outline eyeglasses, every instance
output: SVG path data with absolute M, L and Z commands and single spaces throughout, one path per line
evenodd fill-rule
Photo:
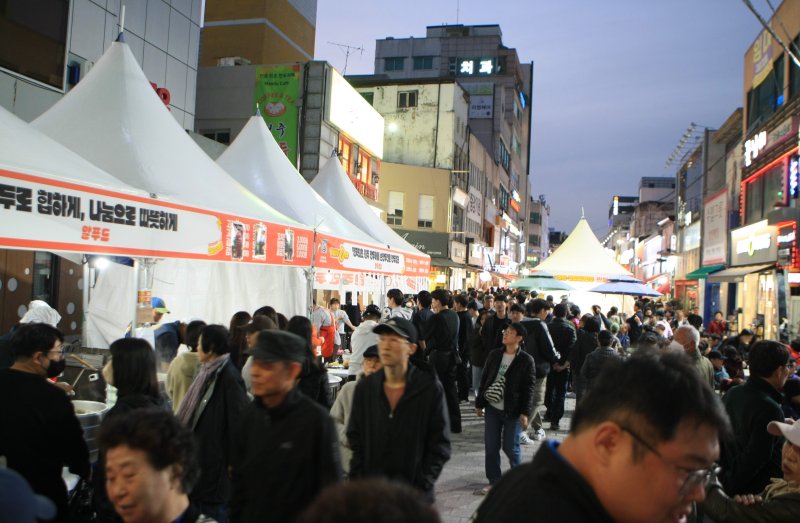
M 46 352 L 51 353 L 57 353 L 63 355 L 64 355 L 65 351 L 65 347 L 63 345 L 58 349 L 52 349 Z
M 630 429 L 619 424 L 621 429 L 631 435 L 633 439 L 655 455 L 662 461 L 686 476 L 684 481 L 679 491 L 679 496 L 685 496 L 698 486 L 702 485 L 704 487 L 708 484 L 711 478 L 719 469 L 712 465 L 712 467 L 707 469 L 690 469 L 676 464 L 662 456 L 653 446 L 648 443 L 640 436 Z

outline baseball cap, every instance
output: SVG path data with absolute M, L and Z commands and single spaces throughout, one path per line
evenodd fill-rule
M 278 327 L 272 319 L 266 316 L 259 315 L 254 317 L 250 322 L 240 327 L 244 332 L 249 333 L 265 330 L 277 330 Z
M 780 437 L 784 437 L 795 446 L 800 446 L 800 423 L 795 422 L 791 424 L 782 422 L 772 421 L 767 425 L 767 431 L 774 436 Z
M 388 319 L 385 323 L 378 324 L 373 330 L 373 333 L 379 334 L 388 333 L 394 333 L 406 339 L 411 343 L 417 343 L 417 331 L 412 322 L 406 319 L 398 317 Z
M 165 303 L 163 299 L 159 297 L 152 297 L 151 301 L 151 305 L 154 310 L 161 313 L 171 313 L 167 308 Z
M 252 351 L 252 359 L 267 363 L 282 361 L 286 361 L 305 362 L 309 343 L 298 335 L 288 332 L 277 330 L 266 330 L 259 333 L 256 343 Z
M 50 520 L 56 516 L 56 505 L 49 499 L 41 495 L 35 494 L 25 479 L 14 470 L 6 468 L 0 468 L 0 523 L 31 522 L 35 520 Z
M 378 358 L 379 356 L 377 345 L 372 345 L 367 348 L 363 354 L 363 358 Z

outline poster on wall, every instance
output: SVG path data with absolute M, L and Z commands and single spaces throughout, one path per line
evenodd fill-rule
M 705 266 L 717 264 L 721 264 L 726 262 L 728 232 L 727 225 L 727 200 L 728 194 L 726 188 L 709 198 L 705 201 L 703 217 L 703 240 L 702 265 Z
M 462 86 L 470 96 L 469 119 L 489 119 L 493 118 L 494 87 L 494 83 L 467 83 Z
M 300 64 L 293 65 L 261 66 L 256 67 L 256 82 L 254 104 L 258 107 L 267 126 L 271 131 L 276 141 L 295 167 L 297 167 L 298 123 L 299 110 L 296 104 L 300 90 Z

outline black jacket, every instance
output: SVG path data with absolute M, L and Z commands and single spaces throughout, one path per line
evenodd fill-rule
M 451 453 L 449 421 L 442 386 L 433 375 L 408 366 L 405 390 L 393 413 L 384 391 L 385 374 L 382 370 L 360 380 L 355 391 L 347 434 L 353 454 L 350 470 L 350 478 L 381 476 L 399 480 L 415 486 L 432 498 L 434 485 Z
M 461 355 L 463 361 L 468 359 L 468 340 L 470 332 L 472 328 L 472 323 L 470 315 L 468 311 L 460 311 L 456 313 L 459 319 L 458 336 L 458 349 Z
M 555 350 L 560 353 L 559 363 L 563 365 L 567 360 L 569 356 L 570 350 L 577 338 L 577 332 L 574 324 L 563 318 L 554 318 L 552 322 L 548 325 L 549 331 L 554 344 Z
M 207 402 L 201 401 L 198 407 L 201 411 L 198 418 L 195 413 L 193 428 L 199 447 L 199 461 L 201 468 L 201 475 L 199 481 L 190 494 L 190 499 L 196 503 L 226 503 L 230 499 L 231 489 L 228 471 L 233 450 L 241 444 L 241 435 L 237 430 L 242 418 L 243 413 L 249 402 L 241 375 L 232 361 L 228 361 L 208 380 L 202 396 Z
M 492 313 L 485 318 L 482 333 L 482 339 L 486 356 L 492 350 L 502 345 L 502 332 L 511 322 L 510 316 L 507 314 L 505 318 L 501 319 L 497 317 L 496 313 Z
M 587 355 L 594 351 L 599 345 L 596 333 L 592 333 L 581 330 L 578 335 L 577 339 L 570 351 L 569 358 L 571 372 L 580 374 L 582 366 Z
M 298 384 L 298 389 L 303 393 L 327 409 L 331 408 L 333 404 L 333 398 L 331 393 L 330 384 L 327 371 L 311 364 L 307 364 L 307 369 L 301 377 Z
M 482 334 L 482 328 L 481 324 L 476 322 L 475 326 L 471 328 L 468 338 L 468 351 L 470 363 L 474 367 L 483 367 L 489 350 L 485 349 Z
M 230 519 L 232 523 L 290 522 L 311 503 L 323 488 L 340 480 L 342 475 L 339 453 L 339 442 L 333 420 L 325 409 L 302 393 L 295 387 L 278 407 L 269 409 L 257 398 L 246 408 L 236 434 L 238 439 L 233 451 L 232 470 L 233 493 L 230 505 Z
M 558 455 L 555 441 L 549 441 L 541 446 L 531 462 L 512 469 L 490 490 L 485 500 L 478 508 L 474 518 L 475 523 L 515 523 L 521 520 L 521 515 L 525 514 L 538 523 L 564 523 L 568 522 L 595 523 L 613 523 L 612 519 L 604 509 L 591 487 L 581 475 L 562 457 Z
M 433 314 L 427 322 L 427 341 L 426 352 L 430 353 L 434 351 L 453 353 L 457 350 L 458 344 L 459 318 L 457 313 L 450 309 L 443 309 L 438 312 Z
M 553 340 L 550 334 L 547 324 L 538 318 L 525 318 L 521 323 L 526 328 L 527 334 L 524 341 L 524 350 L 533 357 L 536 370 L 536 379 L 544 379 L 548 374 L 552 365 L 556 363 L 560 357 L 560 353 L 555 349 Z
M 518 417 L 523 414 L 527 416 L 531 415 L 533 408 L 533 398 L 536 380 L 534 362 L 533 358 L 520 348 L 505 373 L 505 389 L 503 400 L 505 414 L 511 417 Z M 496 379 L 505 348 L 499 348 L 490 352 L 483 370 L 481 381 L 475 404 L 476 408 L 487 408 L 488 402 L 484 396 L 486 390 Z

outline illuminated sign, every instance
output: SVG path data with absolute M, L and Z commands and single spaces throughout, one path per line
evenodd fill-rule
M 767 220 L 763 220 L 754 224 L 731 231 L 731 266 L 737 266 L 761 263 L 775 263 L 778 259 L 778 227 L 769 225 Z M 783 231 L 782 235 L 786 235 L 789 231 Z
M 751 236 L 747 238 L 739 240 L 736 245 L 737 254 L 747 254 L 752 257 L 756 251 L 770 249 L 772 236 L 768 233 L 764 233 L 756 236 Z
M 514 189 L 512 189 L 512 198 L 517 202 L 521 202 L 521 199 L 518 192 Z
M 744 158 L 745 166 L 749 167 L 758 156 L 761 151 L 767 146 L 767 131 L 761 131 L 752 138 L 747 140 L 744 145 Z
M 490 57 L 479 57 L 477 58 L 459 58 L 457 61 L 457 68 L 456 72 L 460 76 L 491 75 L 500 73 L 500 69 L 496 58 Z
M 789 194 L 791 198 L 796 199 L 800 193 L 800 156 L 792 156 L 789 161 L 789 174 L 788 178 L 789 182 Z
M 618 195 L 613 197 L 612 214 L 615 216 L 619 214 L 619 199 Z
M 329 98 L 326 105 L 326 119 L 378 158 L 383 158 L 384 119 L 359 92 L 354 89 L 337 71 L 331 69 L 328 94 Z

